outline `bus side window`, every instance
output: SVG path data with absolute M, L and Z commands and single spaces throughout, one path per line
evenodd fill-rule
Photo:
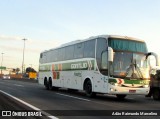
M 43 58 L 42 60 L 43 56 L 43 52 L 42 54 L 41 52 L 39 62 L 42 63 L 43 63 Z
M 84 43 L 84 52 L 83 50 L 84 54 L 84 58 L 89 58 L 87 57 L 94 58 L 95 56 L 95 39 L 87 41 Z
M 65 60 L 70 60 L 74 58 L 74 45 L 70 45 L 72 46 L 67 46 L 65 49 Z
M 75 60 L 77 58 L 83 58 L 84 44 L 85 43 L 77 43 L 79 44 L 75 44 L 74 47 L 74 56 Z
M 58 61 L 63 61 L 65 58 L 65 48 L 62 48 L 58 50 Z

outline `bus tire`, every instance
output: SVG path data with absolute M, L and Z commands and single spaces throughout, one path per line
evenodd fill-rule
M 153 99 L 156 100 L 160 100 L 160 89 L 156 88 L 153 90 Z
M 92 84 L 90 80 L 86 80 L 88 81 L 85 81 L 84 85 L 84 89 L 86 94 L 86 96 L 91 97 L 93 97 L 97 94 L 94 92 L 92 92 Z
M 56 91 L 60 88 L 59 87 L 52 86 L 52 90 Z
M 128 95 L 122 94 L 118 94 L 116 95 L 119 100 L 121 100 L 126 99 L 124 98 Z
M 46 77 L 44 80 L 44 85 L 46 90 L 49 90 L 49 85 Z
M 48 85 L 49 90 L 52 90 L 53 89 L 52 84 L 52 80 L 53 79 L 49 78 Z

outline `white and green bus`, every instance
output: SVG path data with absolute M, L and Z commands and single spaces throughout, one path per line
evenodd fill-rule
M 140 94 L 144 95 L 148 94 L 149 90 L 149 80 L 150 78 L 149 73 L 150 67 L 148 55 L 154 55 L 154 53 L 148 53 L 146 44 L 144 41 L 134 38 L 124 36 L 104 35 L 100 36 L 92 37 L 84 40 L 80 40 L 65 44 L 59 47 L 45 51 L 40 54 L 40 58 L 39 63 L 40 61 L 39 72 L 39 83 L 44 85 L 48 90 L 53 89 L 61 88 L 61 87 L 70 89 L 83 90 L 85 91 L 86 95 L 90 97 L 95 95 L 97 93 L 111 94 L 115 95 L 119 98 L 125 98 L 126 95 L 133 94 Z

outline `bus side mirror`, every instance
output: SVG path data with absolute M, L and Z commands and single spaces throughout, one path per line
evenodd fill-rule
M 159 66 L 159 59 L 157 54 L 152 52 L 150 52 L 146 54 L 146 60 L 149 56 L 153 55 L 155 57 L 156 61 L 156 66 Z
M 113 49 L 110 47 L 108 47 L 108 61 L 113 62 L 114 54 Z

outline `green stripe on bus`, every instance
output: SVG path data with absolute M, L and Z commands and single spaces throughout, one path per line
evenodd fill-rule
M 123 80 L 124 80 L 124 84 L 143 84 L 148 85 L 150 81 L 151 80 L 142 80 L 138 79 L 132 80 L 124 79 L 120 79 Z M 117 83 L 117 80 L 115 79 L 109 79 L 109 83 Z
M 51 71 L 49 70 L 59 71 L 60 70 L 59 65 L 62 64 L 61 66 L 62 70 L 60 71 L 64 71 L 79 70 L 92 70 L 96 69 L 95 66 L 95 62 L 94 64 L 95 60 L 87 60 L 85 61 L 79 61 L 75 62 L 63 63 L 54 64 L 46 65 L 40 66 L 39 71 Z M 51 69 L 51 67 L 55 68 L 53 69 Z M 55 65 L 53 66 L 51 65 Z

